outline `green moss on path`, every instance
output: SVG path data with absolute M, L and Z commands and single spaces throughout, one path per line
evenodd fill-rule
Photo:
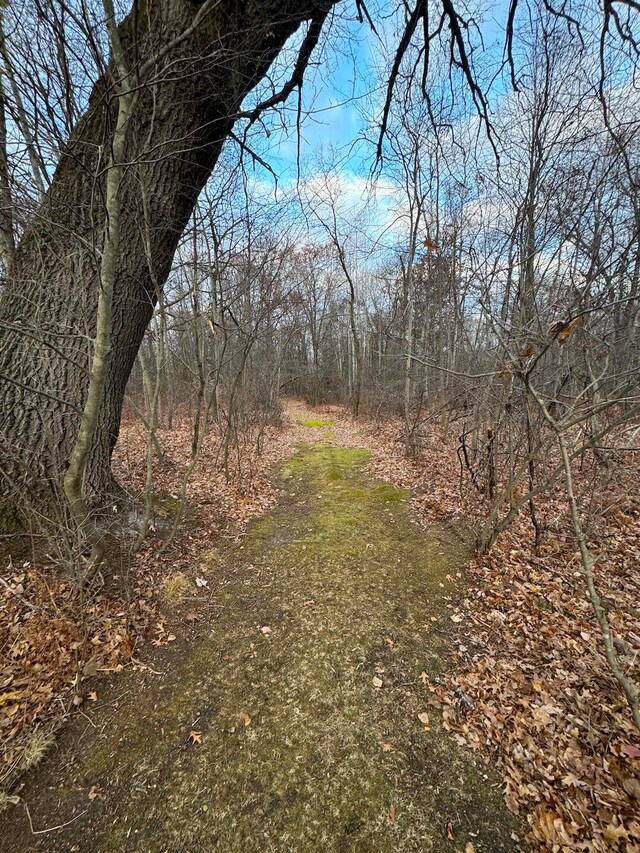
M 250 528 L 247 537 L 209 568 L 210 605 L 197 637 L 162 651 L 154 664 L 165 676 L 146 676 L 144 690 L 132 675 L 121 699 L 96 710 L 95 727 L 85 731 L 78 746 L 71 736 L 26 793 L 36 825 L 61 824 L 88 808 L 88 813 L 58 832 L 31 838 L 22 820 L 6 837 L 15 851 L 21 831 L 34 851 L 111 851 L 265 853 L 276 851 L 304 853 L 414 851 L 463 851 L 470 840 L 478 851 L 515 851 L 513 820 L 506 814 L 496 779 L 486 777 L 440 727 L 437 712 L 431 710 L 428 731 L 416 716 L 428 709 L 429 692 L 419 678 L 422 671 L 434 676 L 445 667 L 442 626 L 446 617 L 444 596 L 453 590 L 453 577 L 465 554 L 445 533 L 428 535 L 411 523 L 407 509 L 408 494 L 365 474 L 368 452 L 305 444 L 282 469 L 280 505 Z M 201 743 L 189 744 L 190 731 L 201 732 Z M 86 798 L 92 785 L 101 793 L 92 801 Z
M 303 426 L 309 428 L 314 428 L 329 427 L 335 424 L 335 419 L 312 419 L 304 418 L 299 420 L 299 423 Z

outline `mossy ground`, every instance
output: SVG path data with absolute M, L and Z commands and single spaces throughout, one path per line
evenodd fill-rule
M 416 716 L 427 709 L 428 692 L 419 674 L 436 675 L 444 667 L 444 595 L 454 591 L 454 576 L 463 561 L 462 547 L 443 532 L 427 535 L 410 522 L 406 493 L 365 474 L 368 451 L 307 444 L 281 469 L 281 502 L 224 556 L 202 556 L 211 598 L 190 637 L 183 636 L 152 663 L 163 675 L 129 675 L 114 682 L 115 697 L 95 709 L 93 727 L 76 724 L 63 743 L 58 757 L 45 763 L 45 773 L 31 781 L 25 793 L 36 826 L 63 824 L 89 810 L 62 830 L 34 837 L 21 817 L 3 837 L 6 850 L 172 853 L 334 852 L 463 851 L 469 841 L 486 853 L 519 849 L 510 838 L 515 825 L 504 809 L 499 786 L 450 740 L 432 711 L 427 731 Z M 188 743 L 192 730 L 201 734 L 201 743 Z
M 300 418 L 299 423 L 303 426 L 309 428 L 316 428 L 329 427 L 335 425 L 335 419 L 316 419 Z
M 152 499 L 152 503 L 155 510 L 160 516 L 165 518 L 174 516 L 180 506 L 180 500 L 176 496 L 165 493 L 158 493 L 153 495 Z

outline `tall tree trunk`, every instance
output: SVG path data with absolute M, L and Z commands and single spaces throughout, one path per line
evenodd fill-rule
M 165 283 L 177 244 L 247 93 L 263 78 L 280 49 L 302 22 L 313 20 L 293 77 L 300 76 L 332 0 L 249 0 L 243 3 L 232 0 L 136 0 L 132 12 L 118 27 L 127 62 L 138 78 L 138 100 L 127 129 L 123 162 L 127 164 L 121 186 L 120 251 L 116 263 L 111 344 L 96 430 L 86 466 L 85 491 L 90 502 L 101 503 L 113 488 L 109 459 L 117 440 L 124 390 L 156 298 L 153 280 Z M 112 63 L 95 85 L 87 110 L 69 139 L 42 204 L 17 247 L 0 304 L 0 467 L 4 489 L 39 486 L 57 495 L 76 439 L 87 392 L 91 357 L 89 345 L 95 334 L 101 252 L 106 229 L 104 191 L 117 113 L 117 74 Z M 150 271 L 145 249 L 141 179 L 148 199 L 147 213 L 154 269 Z
M 11 265 L 15 249 L 13 229 L 13 208 L 7 149 L 6 104 L 4 77 L 2 69 L 0 67 L 0 260 L 4 266 L 4 270 L 8 271 Z M 3 39 L 2 28 L 2 11 L 0 8 L 0 39 Z

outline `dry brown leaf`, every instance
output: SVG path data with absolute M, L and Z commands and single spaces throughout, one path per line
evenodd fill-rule
M 613 843 L 617 843 L 623 840 L 627 840 L 629 836 L 629 831 L 624 826 L 610 822 L 604 829 L 603 834 L 606 840 Z
M 102 654 L 96 654 L 87 661 L 84 665 L 82 673 L 84 678 L 96 677 L 99 669 L 104 666 L 104 659 Z
M 637 800 L 640 800 L 640 782 L 637 778 L 629 777 L 624 779 L 622 785 L 627 794 Z

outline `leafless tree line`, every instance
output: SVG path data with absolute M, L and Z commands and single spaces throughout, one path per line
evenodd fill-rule
M 506 25 L 506 62 L 502 72 L 483 68 L 472 26 L 450 2 L 396 9 L 395 25 L 375 34 L 391 48 L 363 109 L 368 122 L 360 143 L 372 168 L 306 163 L 299 180 L 270 199 L 263 116 L 297 91 L 326 26 L 338 15 L 331 0 L 257 3 L 255 21 L 229 0 L 155 0 L 120 8 L 112 2 L 14 0 L 0 9 L 0 253 L 4 274 L 0 312 L 0 371 L 2 515 L 42 493 L 38 511 L 55 517 L 73 528 L 95 567 L 104 553 L 104 533 L 93 509 L 128 501 L 110 469 L 125 394 L 148 430 L 147 489 L 137 545 L 144 539 L 150 521 L 154 458 L 163 453 L 158 430 L 179 412 L 190 414 L 192 466 L 210 430 L 220 435 L 226 472 L 237 464 L 242 435 L 260 437 L 266 424 L 277 422 L 282 394 L 349 401 L 354 413 L 399 414 L 406 454 L 419 455 L 427 422 L 458 433 L 462 479 L 486 507 L 478 545 L 487 551 L 520 512 L 529 513 L 535 549 L 545 536 L 536 507 L 539 494 L 563 481 L 587 587 L 611 664 L 637 718 L 639 699 L 620 668 L 593 576 L 593 554 L 574 482 L 574 466 L 587 458 L 612 465 L 610 445 L 635 447 L 638 406 L 640 229 L 636 4 L 511 4 Z M 376 11 L 357 1 L 354 16 L 374 27 Z
M 312 402 L 343 400 L 354 410 L 402 417 L 400 438 L 410 456 L 421 454 L 424 430 L 436 426 L 457 436 L 461 481 L 485 507 L 477 545 L 487 552 L 519 514 L 529 517 L 535 553 L 547 533 L 537 508 L 539 496 L 562 483 L 580 556 L 586 591 L 600 625 L 607 657 L 638 723 L 638 694 L 620 663 L 593 572 L 595 560 L 589 544 L 591 522 L 575 481 L 576 466 L 596 464 L 612 478 L 625 453 L 638 450 L 640 217 L 638 94 L 620 69 L 618 84 L 604 91 L 597 84 L 597 59 L 569 38 L 553 16 L 543 16 L 519 40 L 519 91 L 506 93 L 492 121 L 500 168 L 491 145 L 477 143 L 477 120 L 465 109 L 437 133 L 424 131 L 435 111 L 448 114 L 445 88 L 432 85 L 429 105 L 414 92 L 410 73 L 400 107 L 390 109 L 382 170 L 358 183 L 329 164 L 312 163 L 287 200 L 265 210 L 248 203 L 242 215 L 215 213 L 204 203 L 183 245 L 167 291 L 171 305 L 164 346 L 169 358 L 163 379 L 167 414 L 179 404 L 190 407 L 195 434 L 203 422 L 235 443 L 239 430 L 278 417 L 278 398 L 285 394 L 302 395 Z M 157 323 L 147 345 L 157 351 Z

